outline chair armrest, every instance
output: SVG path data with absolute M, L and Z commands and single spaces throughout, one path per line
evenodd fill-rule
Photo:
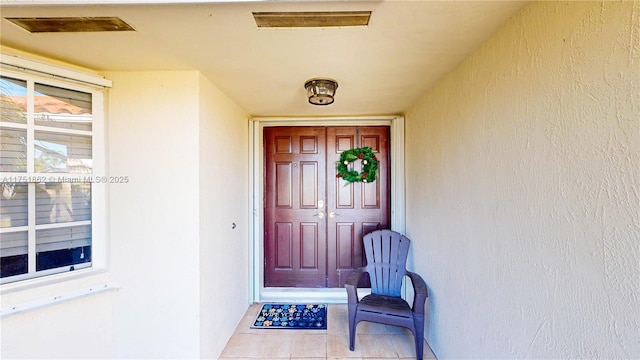
M 424 305 L 428 296 L 428 292 L 426 284 L 422 277 L 416 273 L 406 271 L 407 276 L 410 278 L 413 286 L 415 295 L 414 296 L 413 304 L 412 308 L 415 313 L 422 314 L 424 313 Z
M 357 304 L 359 301 L 357 294 L 357 285 L 362 275 L 366 272 L 366 268 L 362 267 L 353 270 L 349 275 L 345 281 L 344 285 L 346 289 L 348 297 L 348 304 Z

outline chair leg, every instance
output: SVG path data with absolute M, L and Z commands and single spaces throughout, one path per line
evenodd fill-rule
M 350 351 L 354 351 L 355 336 L 356 326 L 355 317 L 356 319 L 356 307 L 358 306 L 349 306 L 348 308 L 349 324 L 349 337 L 350 341 L 349 348 L 350 346 Z
M 423 360 L 424 337 L 424 316 L 414 315 L 414 323 L 415 331 L 414 335 L 416 350 L 416 360 Z

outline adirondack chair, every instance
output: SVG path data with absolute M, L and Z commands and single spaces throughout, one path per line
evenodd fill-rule
M 424 305 L 428 295 L 425 281 L 417 274 L 406 270 L 406 261 L 410 245 L 410 240 L 401 234 L 390 230 L 378 230 L 365 235 L 363 239 L 367 262 L 367 266 L 355 270 L 346 278 L 345 286 L 348 296 L 348 305 L 350 348 L 353 352 L 357 324 L 361 321 L 367 321 L 393 325 L 408 328 L 414 335 L 417 359 L 422 360 L 423 356 L 424 330 Z M 400 296 L 402 281 L 406 274 L 411 281 L 415 294 L 412 307 Z M 359 299 L 357 292 L 357 285 L 363 273 L 368 273 L 371 281 L 371 294 Z

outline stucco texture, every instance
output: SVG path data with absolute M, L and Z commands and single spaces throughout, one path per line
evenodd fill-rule
M 247 241 L 248 135 L 247 114 L 203 76 L 195 71 L 159 71 L 154 72 L 111 72 L 106 75 L 115 83 L 109 94 L 109 162 L 111 174 L 129 175 L 130 182 L 124 186 L 111 186 L 110 195 L 111 275 L 120 288 L 113 296 L 113 358 L 218 358 L 248 303 L 248 248 Z M 227 151 L 238 154 L 237 159 L 221 156 Z
M 427 340 L 439 358 L 640 358 L 639 306 L 640 280 L 640 2 L 540 2 L 529 5 L 406 113 L 407 234 L 413 239 L 414 267 L 429 282 L 430 298 Z
M 200 269 L 200 358 L 212 359 L 219 356 L 235 329 L 237 322 L 244 315 L 249 299 L 248 280 L 249 276 L 248 243 L 248 167 L 245 160 L 249 157 L 247 114 L 213 84 L 201 75 L 200 79 L 199 180 L 200 243 L 199 247 Z

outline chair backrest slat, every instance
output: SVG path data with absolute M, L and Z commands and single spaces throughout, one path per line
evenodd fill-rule
M 406 267 L 406 262 L 410 244 L 410 240 L 401 234 L 390 230 L 378 230 L 364 236 L 363 240 L 367 262 L 367 270 L 370 276 L 372 289 L 372 293 L 394 296 L 400 296 L 402 281 L 405 275 Z

